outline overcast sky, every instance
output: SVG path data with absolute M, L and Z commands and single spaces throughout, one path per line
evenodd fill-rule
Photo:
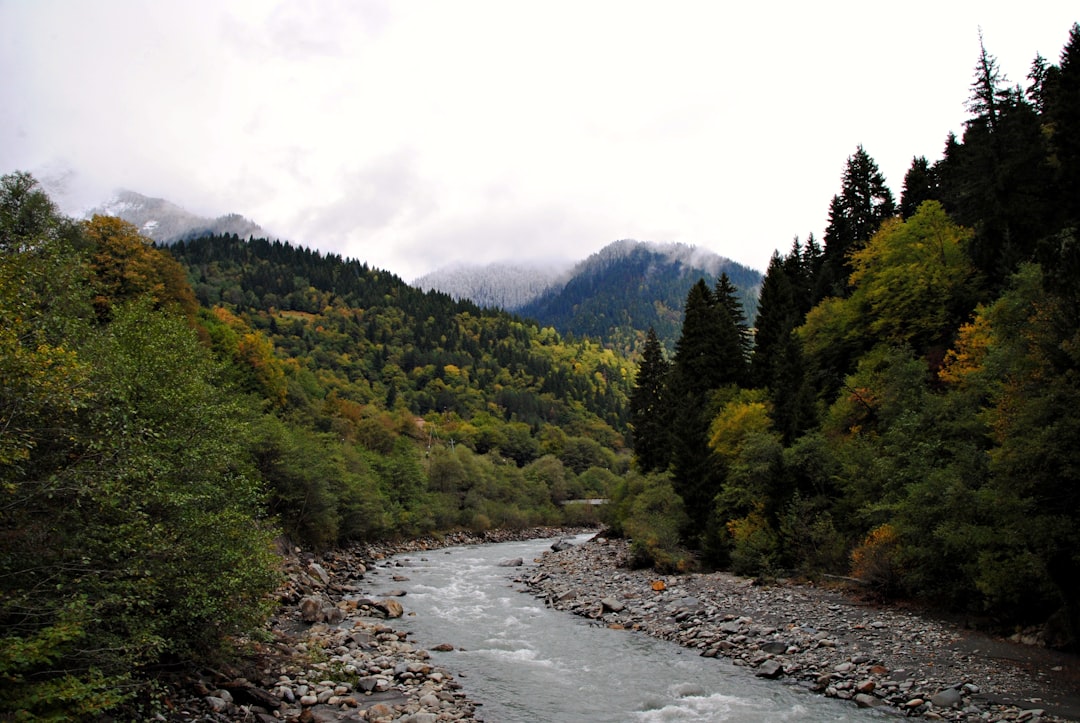
M 119 187 L 165 198 L 203 216 L 242 213 L 283 239 L 360 259 L 409 279 L 452 262 L 584 257 L 618 238 L 692 243 L 763 271 L 772 252 L 811 232 L 820 238 L 847 159 L 860 143 L 878 163 L 897 199 L 913 155 L 938 160 L 948 131 L 961 133 L 981 33 L 1010 81 L 1023 83 L 1036 52 L 1056 63 L 1080 10 L 1074 0 L 1020 3 L 945 0 L 896 2 L 534 2 L 453 0 L 337 1 L 0 0 L 0 173 L 74 168 L 73 201 L 94 206 Z

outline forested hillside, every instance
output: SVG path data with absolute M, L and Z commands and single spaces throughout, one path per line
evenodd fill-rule
M 161 250 L 121 218 L 99 216 L 80 222 L 62 217 L 31 176 L 4 175 L 0 205 L 0 314 L 5 319 L 0 356 L 0 485 L 4 498 L 0 510 L 0 710 L 89 714 L 116 705 L 145 683 L 139 672 L 176 658 L 206 663 L 227 652 L 232 636 L 259 629 L 277 578 L 269 540 L 280 533 L 306 548 L 453 530 L 595 522 L 594 507 L 559 505 L 568 498 L 604 496 L 630 464 L 624 437 L 632 369 L 624 359 L 592 342 L 565 343 L 554 331 L 436 293 L 423 294 L 385 271 L 278 242 L 211 236 Z
M 978 59 L 963 137 L 948 137 L 941 161 L 912 160 L 898 204 L 869 153 L 860 146 L 850 158 L 832 203 L 822 248 L 811 239 L 773 257 L 763 282 L 751 352 L 748 327 L 729 288 L 696 285 L 688 294 L 680 337 L 670 357 L 651 335 L 637 375 L 631 409 L 637 467 L 650 477 L 625 483 L 616 494 L 616 525 L 632 537 L 641 563 L 675 567 L 699 561 L 753 575 L 830 573 L 858 578 L 878 595 L 915 597 L 1002 628 L 1044 622 L 1043 635 L 1049 644 L 1076 647 L 1080 636 L 1080 244 L 1080 25 L 1074 25 L 1058 65 L 1036 57 L 1026 87 L 1005 85 L 994 57 L 984 50 Z
M 747 315 L 752 315 L 756 309 L 761 274 L 710 252 L 681 244 L 664 244 L 624 240 L 610 244 L 575 267 L 564 284 L 558 284 L 520 308 L 520 314 L 575 338 L 589 338 L 636 358 L 642 350 L 647 330 L 651 327 L 665 348 L 672 350 L 682 324 L 683 304 L 688 291 L 699 278 L 712 285 L 725 273 L 737 289 L 737 298 Z

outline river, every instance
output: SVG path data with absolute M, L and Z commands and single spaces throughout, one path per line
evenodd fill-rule
M 443 642 L 454 646 L 454 652 L 432 652 L 433 661 L 453 674 L 471 698 L 483 704 L 479 713 L 488 723 L 675 721 L 880 721 L 881 715 L 780 682 L 757 679 L 751 671 L 722 660 L 699 657 L 694 651 L 643 634 L 590 625 L 588 620 L 550 609 L 511 580 L 526 571 L 530 561 L 551 547 L 552 539 L 463 547 L 399 555 L 367 578 L 376 595 L 400 588 L 408 593 L 401 599 L 407 614 L 394 625 L 410 632 L 414 644 L 429 649 Z M 526 568 L 500 567 L 498 562 L 519 557 L 526 561 Z

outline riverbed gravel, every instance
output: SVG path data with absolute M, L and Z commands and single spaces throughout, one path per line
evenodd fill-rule
M 596 624 L 674 641 L 720 663 L 744 667 L 749 675 L 777 680 L 779 684 L 796 685 L 822 695 L 901 716 L 954 721 L 1080 721 L 1080 692 L 1076 688 L 1076 657 L 996 639 L 901 607 L 870 604 L 841 590 L 788 580 L 765 584 L 724 573 L 659 576 L 654 571 L 627 568 L 627 541 L 597 537 L 583 544 L 547 552 L 519 573 L 518 582 L 552 607 L 594 620 Z

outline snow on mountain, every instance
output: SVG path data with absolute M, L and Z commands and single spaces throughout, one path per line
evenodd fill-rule
M 458 300 L 469 299 L 481 307 L 498 308 L 513 311 L 522 307 L 560 283 L 565 283 L 571 262 L 553 263 L 514 264 L 503 262 L 483 265 L 457 264 L 442 268 L 415 279 L 411 285 L 425 291 L 438 290 Z
M 120 190 L 109 200 L 86 212 L 87 217 L 95 214 L 116 216 L 138 227 L 141 233 L 159 243 L 172 243 L 179 240 L 212 234 L 235 234 L 243 238 L 250 236 L 265 236 L 266 232 L 257 224 L 237 214 L 230 214 L 212 218 L 198 216 L 164 199 L 149 197 L 129 190 Z

